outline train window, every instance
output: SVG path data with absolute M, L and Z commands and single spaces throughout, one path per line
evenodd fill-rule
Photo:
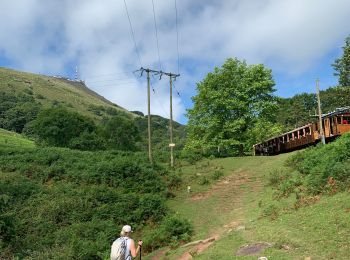
M 350 117 L 346 116 L 343 116 L 342 124 L 349 124 L 350 122 Z
M 310 135 L 311 132 L 310 127 L 306 127 L 308 128 L 305 128 L 305 131 L 306 135 Z
M 288 136 L 290 141 L 291 139 L 292 141 L 293 137 L 292 132 L 291 134 L 290 132 Z
M 299 132 L 299 137 L 303 137 L 304 135 L 304 129 L 300 129 Z
M 338 116 L 337 119 L 337 123 L 339 124 L 343 123 L 342 122 L 341 116 Z

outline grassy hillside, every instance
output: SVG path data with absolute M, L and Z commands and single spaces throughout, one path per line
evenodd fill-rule
M 147 150 L 147 117 L 140 112 L 130 112 L 109 101 L 88 88 L 83 82 L 71 81 L 67 79 L 60 78 L 15 71 L 4 68 L 0 68 L 0 96 L 2 99 L 0 106 L 0 127 L 20 133 L 27 123 L 35 119 L 39 111 L 44 108 L 61 107 L 88 117 L 93 119 L 96 124 L 101 124 L 107 118 L 115 116 L 119 116 L 125 119 L 129 122 L 133 121 L 141 134 L 141 139 L 138 144 L 139 149 L 143 150 Z M 152 115 L 152 140 L 154 149 L 158 157 L 165 157 L 161 154 L 168 151 L 169 137 L 169 120 L 159 116 Z M 185 126 L 174 122 L 174 141 L 177 145 L 175 151 L 178 151 L 183 146 L 185 137 Z
M 22 148 L 34 148 L 35 146 L 34 142 L 26 138 L 19 134 L 2 129 L 0 129 L 0 149 L 3 148 L 11 147 Z
M 256 259 L 260 256 L 265 256 L 269 259 L 303 259 L 307 257 L 314 259 L 348 259 L 350 235 L 348 231 L 350 227 L 350 194 L 348 189 L 333 195 L 326 194 L 299 198 L 293 192 L 290 196 L 280 197 L 280 189 L 288 189 L 288 182 L 277 190 L 270 184 L 274 182 L 273 173 L 283 171 L 290 174 L 292 170 L 285 165 L 285 161 L 295 154 L 291 153 L 270 157 L 251 157 L 216 159 L 202 161 L 192 166 L 186 166 L 179 170 L 183 180 L 183 185 L 179 189 L 177 197 L 168 203 L 169 207 L 182 216 L 190 220 L 195 229 L 193 240 L 203 240 L 202 242 L 173 250 L 167 248 L 157 251 L 146 259 L 187 259 L 191 256 L 195 259 Z M 244 256 L 239 256 L 238 250 L 246 246 L 267 242 L 270 247 L 258 253 Z M 187 185 L 191 185 L 191 193 L 187 192 Z
M 86 87 L 84 83 L 80 82 L 71 81 L 59 78 L 16 71 L 4 68 L 0 68 L 0 91 L 15 93 L 24 93 L 33 97 L 42 104 L 47 107 L 60 104 L 63 106 L 95 119 L 100 119 L 106 109 L 111 108 L 124 112 L 133 117 L 136 115 L 114 104 Z

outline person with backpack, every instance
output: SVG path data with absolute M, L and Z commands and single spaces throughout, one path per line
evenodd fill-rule
M 141 251 L 142 244 L 142 240 L 138 241 L 138 245 L 136 249 L 135 244 L 135 243 L 133 239 L 130 238 L 131 232 L 132 234 L 131 226 L 127 225 L 124 225 L 120 233 L 120 237 L 114 241 L 111 248 L 111 252 L 110 259 L 113 260 L 130 260 L 133 258 L 131 257 L 136 257 L 139 252 L 140 251 Z

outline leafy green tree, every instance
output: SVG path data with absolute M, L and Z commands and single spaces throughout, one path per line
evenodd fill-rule
M 345 40 L 345 46 L 341 47 L 343 48 L 343 54 L 341 58 L 336 59 L 334 64 L 332 64 L 333 67 L 335 71 L 334 75 L 339 77 L 338 81 L 340 86 L 345 86 L 350 87 L 350 36 L 348 36 Z
M 95 130 L 95 124 L 91 119 L 74 112 L 71 112 L 63 108 L 52 108 L 50 109 L 44 110 L 38 114 L 38 116 L 35 120 L 30 123 L 28 132 L 32 132 L 40 141 L 46 144 L 51 146 L 68 147 L 70 143 L 73 139 L 78 137 L 84 132 L 90 133 Z
M 37 115 L 41 107 L 40 103 L 35 102 L 34 97 L 22 94 L 18 95 L 11 93 L 0 92 L 0 127 L 5 129 L 18 132 L 22 132 L 26 124 L 34 119 Z
M 113 149 L 124 150 L 136 150 L 136 142 L 140 140 L 140 135 L 137 127 L 133 121 L 121 116 L 115 116 L 105 120 L 103 126 L 102 135 L 106 141 L 107 148 Z
M 1 122 L 1 126 L 6 129 L 20 133 L 21 133 L 27 123 L 35 119 L 40 110 L 40 105 L 37 103 L 31 103 L 28 102 L 24 103 L 20 103 L 14 107 L 9 109 L 3 114 Z
M 251 132 L 257 120 L 262 119 L 269 121 L 274 120 L 274 111 L 276 108 L 276 103 L 273 95 L 274 89 L 274 82 L 272 78 L 271 70 L 265 68 L 262 64 L 254 65 L 247 65 L 245 61 L 241 61 L 237 59 L 229 59 L 219 68 L 215 68 L 213 72 L 208 74 L 204 80 L 197 84 L 197 88 L 198 94 L 192 98 L 194 104 L 194 108 L 188 110 L 188 140 L 186 145 L 186 149 L 198 149 L 205 153 L 224 155 L 229 154 L 233 151 L 242 155 L 244 150 L 251 150 L 250 144 L 248 140 L 251 140 Z
M 317 100 L 315 94 L 302 93 L 296 95 L 291 98 L 278 98 L 278 106 L 277 115 L 276 119 L 279 124 L 283 126 L 283 130 L 287 131 L 292 129 L 303 125 L 311 121 L 310 114 L 315 114 L 315 110 L 317 107 Z

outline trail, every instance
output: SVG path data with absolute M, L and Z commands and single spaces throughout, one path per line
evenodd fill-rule
M 174 258 L 180 260 L 187 260 L 191 259 L 195 256 L 200 254 L 221 238 L 226 233 L 232 232 L 236 230 L 240 230 L 245 229 L 244 222 L 244 200 L 248 192 L 260 192 L 263 186 L 261 180 L 251 174 L 249 171 L 239 169 L 234 171 L 228 176 L 219 181 L 206 192 L 195 194 L 188 199 L 193 203 L 200 201 L 204 201 L 214 196 L 220 200 L 220 205 L 217 205 L 217 208 L 209 209 L 207 210 L 216 210 L 222 214 L 233 214 L 235 217 L 231 219 L 225 225 L 216 227 L 212 230 L 209 230 L 209 235 L 200 240 L 195 241 L 182 246 L 186 250 L 180 257 Z M 151 258 L 152 260 L 169 259 L 165 255 L 167 250 L 163 250 L 155 256 Z

